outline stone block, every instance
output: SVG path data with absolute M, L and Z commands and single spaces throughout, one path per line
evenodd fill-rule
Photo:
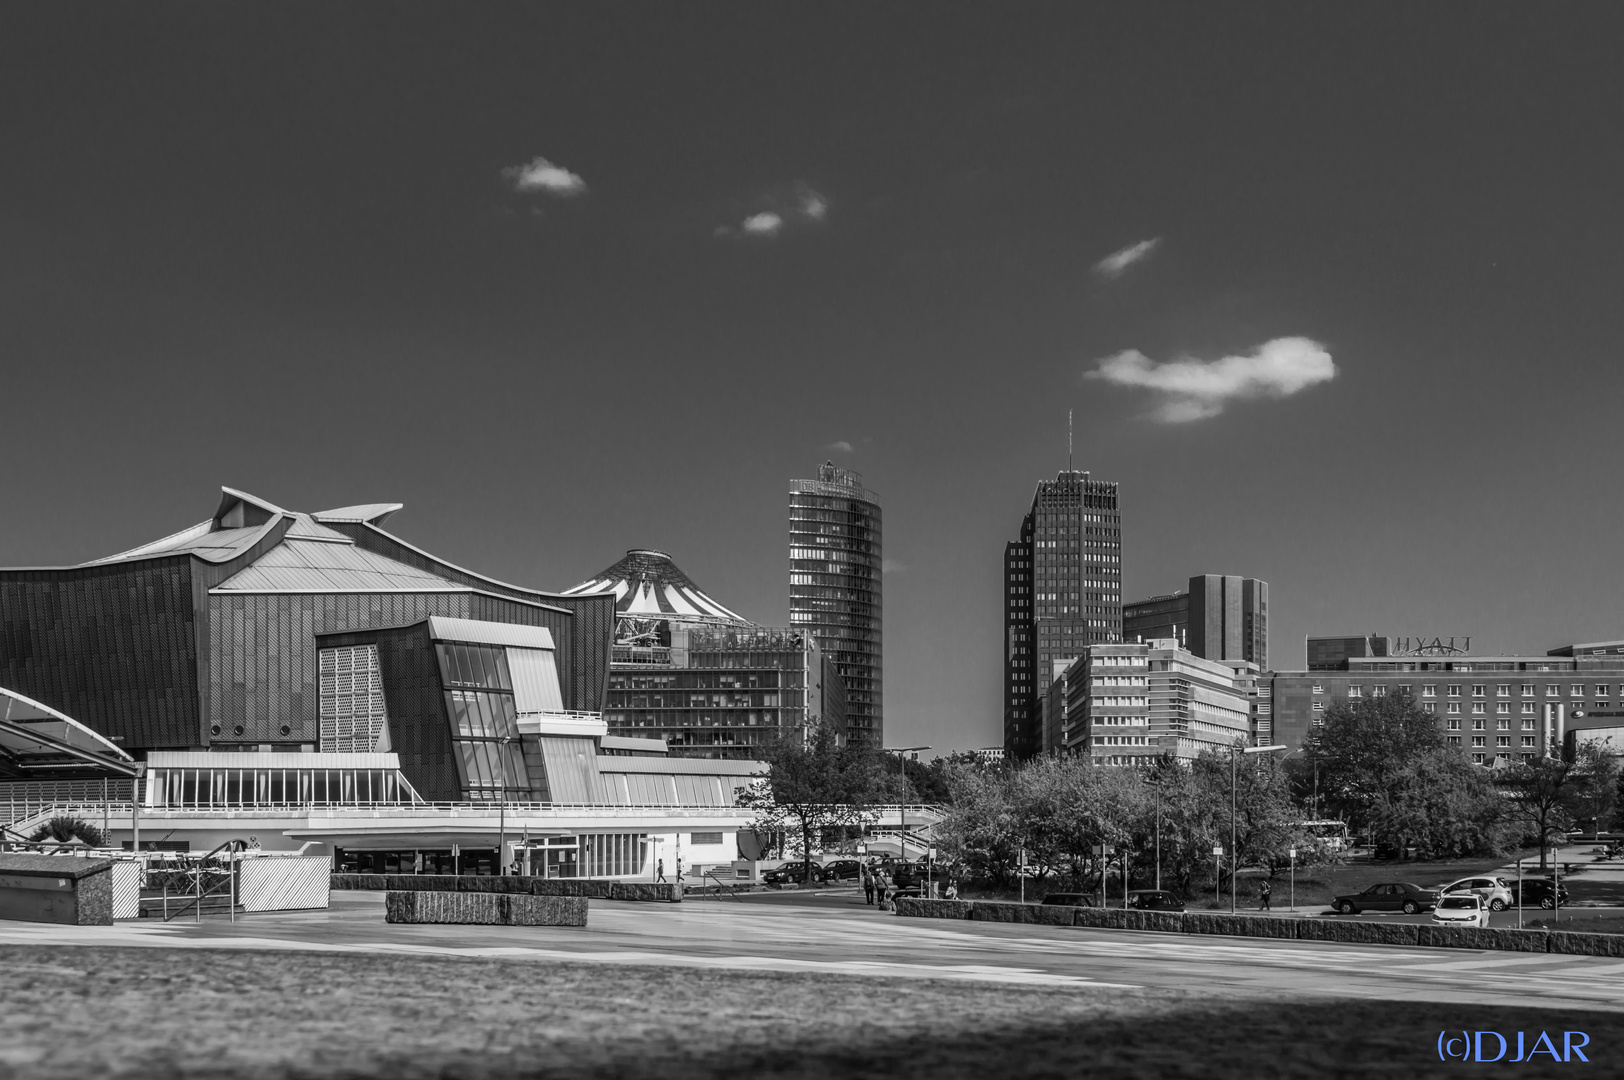
M 1417 944 L 1428 947 L 1483 949 L 1544 953 L 1549 949 L 1546 932 L 1538 930 L 1521 930 L 1513 928 L 1494 928 L 1460 927 L 1427 924 L 1417 927 Z
M 1366 944 L 1382 944 L 1415 946 L 1419 944 L 1418 932 L 1422 928 L 1416 925 L 1319 918 L 1294 919 L 1297 939 Z
M 510 893 L 463 891 L 453 892 L 391 891 L 386 894 L 385 915 L 388 923 L 424 924 L 585 926 L 587 922 L 588 903 L 585 897 L 540 896 Z
M 662 902 L 680 902 L 682 898 L 682 888 L 679 883 L 631 882 L 617 881 L 610 883 L 609 899 L 621 901 Z
M 1551 953 L 1590 955 L 1612 957 L 1624 957 L 1624 935 L 1601 933 L 1588 933 L 1561 931 L 1553 931 L 1548 934 L 1548 948 Z
M 908 897 L 901 897 L 896 900 L 896 912 L 898 916 L 943 919 L 956 919 L 963 920 L 971 917 L 972 902 L 959 900 L 937 900 Z

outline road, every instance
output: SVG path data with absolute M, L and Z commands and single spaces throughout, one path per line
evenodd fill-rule
M 70 927 L 0 921 L 0 944 L 102 945 L 139 947 L 327 950 L 504 957 L 545 962 L 558 960 L 972 980 L 1055 986 L 1137 987 L 1190 990 L 1226 998 L 1357 998 L 1624 1010 L 1624 961 L 1605 958 L 1245 939 L 901 918 L 864 907 L 710 901 L 663 905 L 592 901 L 588 928 L 397 926 L 383 922 L 382 893 L 335 893 L 331 910 L 176 923 L 127 922 L 108 927 Z

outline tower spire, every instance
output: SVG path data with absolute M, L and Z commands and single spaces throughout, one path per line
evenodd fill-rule
M 1068 473 L 1074 471 L 1073 464 L 1073 410 L 1068 409 Z

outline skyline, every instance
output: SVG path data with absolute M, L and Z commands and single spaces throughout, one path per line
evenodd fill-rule
M 1197 7 L 991 12 L 945 4 L 931 20 L 837 4 L 785 34 L 783 12 L 376 8 L 274 11 L 112 11 L 57 6 L 0 12 L 0 99 L 12 137 L 0 177 L 0 358 L 8 388 L 0 566 L 77 563 L 123 551 L 204 518 L 226 484 L 298 511 L 381 500 L 406 503 L 390 531 L 485 575 L 556 593 L 637 548 L 667 550 L 707 593 L 758 624 L 788 625 L 787 484 L 827 458 L 861 473 L 885 505 L 887 741 L 969 749 L 1002 741 L 1001 557 L 1039 483 L 1067 468 L 1067 410 L 1077 412 L 1075 467 L 1121 491 L 1124 602 L 1178 590 L 1192 574 L 1238 574 L 1270 582 L 1273 662 L 1297 666 L 1307 634 L 1469 635 L 1482 654 L 1624 638 L 1623 589 L 1608 542 L 1621 517 L 1608 483 L 1591 479 L 1619 396 L 1623 217 L 1605 181 L 1617 172 L 1621 78 L 1607 55 L 1622 17 L 1608 8 L 1531 13 L 1505 6 L 1211 12 Z

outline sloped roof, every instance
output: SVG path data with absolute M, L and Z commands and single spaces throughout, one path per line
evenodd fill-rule
M 685 618 L 698 621 L 735 623 L 749 625 L 748 621 L 708 596 L 676 565 L 668 553 L 650 549 L 632 549 L 619 561 L 590 579 L 564 591 L 564 597 L 609 592 L 615 594 L 617 615 Z
M 217 585 L 213 592 L 274 591 L 323 592 L 333 591 L 470 591 L 467 587 L 364 550 L 343 537 L 339 541 L 295 539 L 290 535 L 248 567 Z
M 351 523 L 365 523 L 381 526 L 386 519 L 403 508 L 403 504 L 395 503 L 374 503 L 338 508 L 319 512 L 313 515 L 316 520 Z
M 16 692 L 0 687 L 0 773 L 89 767 L 131 774 L 135 771 L 130 755 L 110 741 L 79 722 L 52 708 Z

